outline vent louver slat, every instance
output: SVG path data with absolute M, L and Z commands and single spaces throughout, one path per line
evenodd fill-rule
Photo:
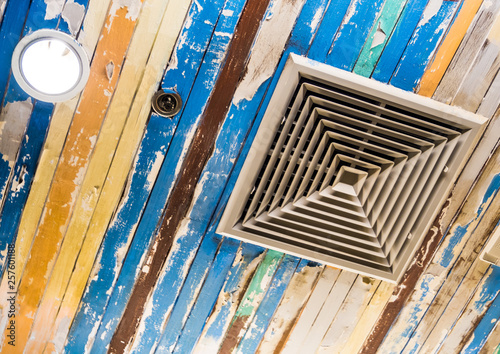
M 279 81 L 219 225 L 218 232 L 269 247 L 395 282 L 401 275 L 444 198 L 463 158 L 485 120 L 475 115 L 320 64 L 291 55 Z

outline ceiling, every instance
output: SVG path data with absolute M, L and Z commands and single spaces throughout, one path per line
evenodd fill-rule
M 0 262 L 3 274 L 0 293 L 2 353 L 156 352 L 239 353 L 261 352 L 382 353 L 490 353 L 499 351 L 500 268 L 481 261 L 479 255 L 500 219 L 499 99 L 500 95 L 500 2 L 484 0 L 224 0 L 0 0 L 0 86 L 2 102 L 0 121 Z M 217 226 L 265 112 L 285 64 L 291 52 L 451 106 L 450 110 L 462 109 L 479 115 L 485 123 L 447 190 L 409 266 L 396 284 L 219 235 Z M 35 100 L 22 90 L 11 75 L 11 55 L 20 38 L 39 29 L 55 29 L 77 38 L 91 59 L 89 81 L 79 96 L 57 104 Z M 165 118 L 151 111 L 151 99 L 158 90 L 177 93 L 182 100 L 180 112 Z

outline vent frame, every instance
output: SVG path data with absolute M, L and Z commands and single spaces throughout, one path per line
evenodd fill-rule
M 428 98 L 398 89 L 291 53 L 285 65 L 253 141 L 246 155 L 244 163 L 218 226 L 217 232 L 222 235 L 249 242 L 297 256 L 395 283 L 399 280 L 410 263 L 424 236 L 448 195 L 454 181 L 476 141 L 487 119 L 459 108 L 446 105 Z M 446 132 L 449 127 L 464 127 L 464 133 L 460 134 L 455 146 L 442 148 L 451 150 L 450 154 L 455 154 L 452 160 L 447 162 L 445 174 L 432 171 L 428 173 L 440 184 L 438 193 L 432 193 L 424 202 L 432 207 L 425 210 L 420 210 L 418 216 L 418 227 L 411 227 L 412 232 L 416 228 L 411 239 L 401 255 L 391 255 L 390 251 L 394 245 L 401 248 L 401 237 L 394 239 L 389 237 L 391 243 L 385 251 L 388 258 L 387 265 L 375 269 L 370 261 L 359 255 L 344 255 L 340 257 L 334 254 L 344 254 L 345 247 L 340 246 L 337 251 L 325 251 L 322 245 L 305 249 L 299 246 L 293 239 L 278 235 L 273 238 L 265 237 L 266 229 L 259 223 L 252 232 L 248 232 L 239 221 L 254 222 L 244 215 L 247 203 L 252 195 L 260 193 L 258 189 L 267 187 L 255 185 L 262 167 L 270 155 L 269 150 L 280 143 L 275 140 L 277 132 L 281 129 L 293 132 L 295 122 L 285 118 L 290 114 L 296 115 L 306 103 L 304 99 L 298 108 L 292 105 L 297 101 L 292 101 L 295 95 L 300 96 L 302 88 L 297 85 L 304 79 L 312 81 L 316 81 L 327 87 L 334 86 L 352 93 L 354 97 L 360 94 L 369 99 L 380 102 L 389 102 L 391 107 L 423 117 L 431 116 L 434 121 L 443 125 L 440 129 Z M 278 215 L 276 210 L 269 212 L 254 199 L 251 207 L 259 209 L 257 213 L 268 222 L 269 216 Z M 275 196 L 268 197 L 267 204 L 273 203 L 274 210 L 280 202 L 275 200 Z M 296 197 L 284 193 L 283 197 L 300 205 Z M 283 147 L 283 141 L 290 140 L 290 134 L 279 136 Z M 282 151 L 274 150 L 275 155 L 283 155 Z M 304 185 L 300 180 L 296 187 Z M 286 204 L 277 207 L 287 209 Z M 277 224 L 276 229 L 285 228 Z M 333 240 L 327 241 L 335 244 L 335 236 Z M 430 132 L 437 136 L 438 132 Z M 381 246 L 385 246 L 385 239 Z

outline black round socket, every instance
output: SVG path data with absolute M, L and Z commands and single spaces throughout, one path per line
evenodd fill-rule
M 182 106 L 182 100 L 179 94 L 175 92 L 167 92 L 163 90 L 158 90 L 155 94 L 152 99 L 152 107 L 155 112 L 159 115 L 165 117 L 171 117 L 179 112 Z

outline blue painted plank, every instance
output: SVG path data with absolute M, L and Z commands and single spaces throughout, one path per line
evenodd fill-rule
M 144 256 L 154 235 L 155 230 L 161 215 L 174 178 L 171 168 L 174 164 L 170 160 L 168 164 L 164 161 L 158 177 L 146 207 L 124 262 L 118 278 L 115 284 L 108 284 L 109 288 L 106 292 L 107 304 L 103 314 L 96 320 L 101 322 L 92 352 L 103 352 L 111 338 L 124 310 L 134 284 Z M 192 4 L 188 14 L 188 18 L 179 37 L 174 53 L 164 78 L 164 88 L 174 87 L 181 96 L 185 103 L 184 107 L 188 107 L 190 103 L 188 99 L 193 84 L 195 80 L 202 82 L 204 78 L 198 78 L 197 74 L 222 7 L 223 0 L 216 1 L 202 1 Z M 183 110 L 171 120 L 169 134 L 166 142 L 171 140 L 176 128 L 180 115 L 185 116 Z M 183 143 L 177 144 L 178 139 L 173 140 L 168 151 L 174 150 L 174 154 L 180 154 L 184 148 Z M 132 225 L 138 220 L 131 218 Z
M 426 68 L 451 22 L 460 2 L 447 0 L 442 2 L 441 6 L 436 14 L 428 14 L 426 10 L 409 43 L 402 56 L 399 64 L 390 82 L 391 85 L 409 91 L 413 91 L 417 86 Z
M 101 260 L 97 274 L 89 282 L 84 293 L 81 304 L 72 324 L 65 347 L 65 353 L 83 353 L 88 340 L 92 338 L 92 333 L 99 325 L 110 296 L 108 291 L 112 290 L 119 273 L 127 247 L 133 237 L 136 226 L 144 209 L 154 183 L 158 171 L 155 167 L 163 161 L 168 145 L 168 137 L 171 133 L 167 119 L 157 116 L 152 116 L 147 126 L 136 157 L 125 196 L 104 237 L 97 259 Z
M 472 340 L 462 349 L 461 353 L 478 353 L 485 344 L 489 334 L 494 328 L 500 317 L 500 267 L 492 266 L 492 270 L 481 289 L 481 298 L 474 303 L 474 309 L 476 313 L 485 315 L 473 331 L 471 336 Z M 491 305 L 487 309 L 487 304 Z
M 24 26 L 24 21 L 27 16 L 30 0 L 18 0 L 14 1 L 10 0 L 7 4 L 4 14 L 3 20 L 0 29 L 0 102 L 3 102 L 3 96 L 4 96 L 10 72 L 10 65 L 14 49 L 21 37 Z
M 491 201 L 496 197 L 500 190 L 500 174 L 497 174 L 492 177 L 490 183 L 483 196 L 480 204 L 473 219 L 465 225 L 460 225 L 453 229 L 449 244 L 446 249 L 441 252 L 438 264 L 444 267 L 449 267 L 453 259 L 456 259 L 456 252 L 461 252 L 461 248 L 455 247 L 461 243 L 464 236 L 468 231 L 469 226 L 472 224 L 479 224 L 478 219 L 480 220 L 484 216 L 484 212 L 489 208 Z
M 257 349 L 280 302 L 285 291 L 294 273 L 301 270 L 310 261 L 304 260 L 300 261 L 300 266 L 298 270 L 299 259 L 293 256 L 285 255 L 274 277 L 270 286 L 253 319 L 247 331 L 240 342 L 237 351 L 239 353 L 254 353 Z
M 415 30 L 416 27 L 429 0 L 415 0 L 413 1 L 409 1 L 402 13 L 395 28 L 388 41 L 372 74 L 372 78 L 385 83 L 389 82 L 410 39 Z
M 36 102 L 34 108 L 27 131 L 23 140 L 17 161 L 14 170 L 11 186 L 0 216 L 0 272 L 3 271 L 5 259 L 1 256 L 7 249 L 8 245 L 12 243 L 17 232 L 21 216 L 35 172 L 39 155 L 42 148 L 48 126 L 53 109 L 53 104 L 41 102 Z
M 160 353 L 166 351 L 170 352 L 177 351 L 182 353 L 193 347 L 203 326 L 204 321 L 209 315 L 237 252 L 240 242 L 233 239 L 229 239 L 221 245 L 219 253 L 217 251 L 222 238 L 213 231 L 205 236 L 194 260 L 185 283 L 166 326 L 156 351 Z M 200 273 L 208 273 L 201 283 L 199 275 Z M 206 262 L 204 258 L 209 258 L 210 262 Z M 216 258 L 212 258 L 216 252 Z
M 333 45 L 326 59 L 326 63 L 341 69 L 352 71 L 356 62 L 376 19 L 380 13 L 384 0 L 355 0 L 352 5 L 337 34 Z
M 12 175 L 12 170 L 15 164 L 17 152 L 17 150 L 22 141 L 22 137 L 27 126 L 33 109 L 33 101 L 27 98 L 22 102 L 15 103 L 11 106 L 3 108 L 2 116 L 0 116 L 5 129 L 8 129 L 8 124 L 12 124 L 14 120 L 17 120 L 15 127 L 15 133 L 11 133 L 14 137 L 9 137 L 10 141 L 8 143 L 3 142 L 2 146 L 7 149 L 0 151 L 0 212 L 3 205 L 4 200 L 7 194 Z M 15 80 L 11 80 L 9 87 L 9 90 L 14 90 L 14 96 L 16 92 L 22 91 Z
M 295 29 L 294 33 L 302 33 L 301 36 L 307 36 L 314 33 L 314 27 L 317 27 L 319 23 L 321 23 L 312 44 L 308 41 L 301 41 L 305 44 L 311 45 L 307 53 L 290 40 L 291 46 L 302 52 L 305 52 L 309 58 L 319 61 L 324 62 L 332 46 L 334 39 L 352 0 L 339 0 L 337 1 L 330 1 L 327 9 L 323 16 L 322 15 L 326 3 L 319 4 L 318 8 L 311 19 L 311 33 L 308 33 L 306 28 L 297 32 Z M 306 10 L 308 3 L 307 1 L 301 14 Z M 311 9 L 310 11 L 315 11 L 315 9 Z M 299 20 L 298 25 L 302 23 Z
M 134 348 L 139 352 L 149 352 L 157 343 L 161 334 L 161 325 L 169 314 L 176 300 L 185 279 L 185 275 L 204 234 L 208 220 L 202 222 L 195 213 L 191 213 L 189 223 L 186 227 L 187 231 L 179 236 L 173 245 L 165 266 L 170 271 L 159 279 L 150 300 L 153 305 L 153 309 L 150 316 L 143 318 L 144 331 L 135 339 Z M 245 2 L 244 0 L 232 1 L 226 1 L 222 15 L 217 24 L 214 34 L 200 70 L 204 74 L 199 74 L 193 88 L 196 93 L 195 99 L 188 101 L 182 118 L 173 140 L 172 146 L 185 146 L 190 143 L 191 136 L 190 132 L 196 127 L 213 88 L 219 71 L 222 66 L 222 59 L 228 47 Z M 183 151 L 179 149 L 170 149 L 163 166 L 170 167 L 169 180 L 161 182 L 167 185 L 173 184 L 177 166 L 182 163 Z M 200 205 L 195 209 L 206 211 L 214 210 L 208 205 L 217 205 L 218 195 L 205 194 L 206 198 L 199 198 Z M 226 176 L 221 172 L 202 175 L 202 180 L 209 180 L 211 184 L 220 179 L 225 181 Z

